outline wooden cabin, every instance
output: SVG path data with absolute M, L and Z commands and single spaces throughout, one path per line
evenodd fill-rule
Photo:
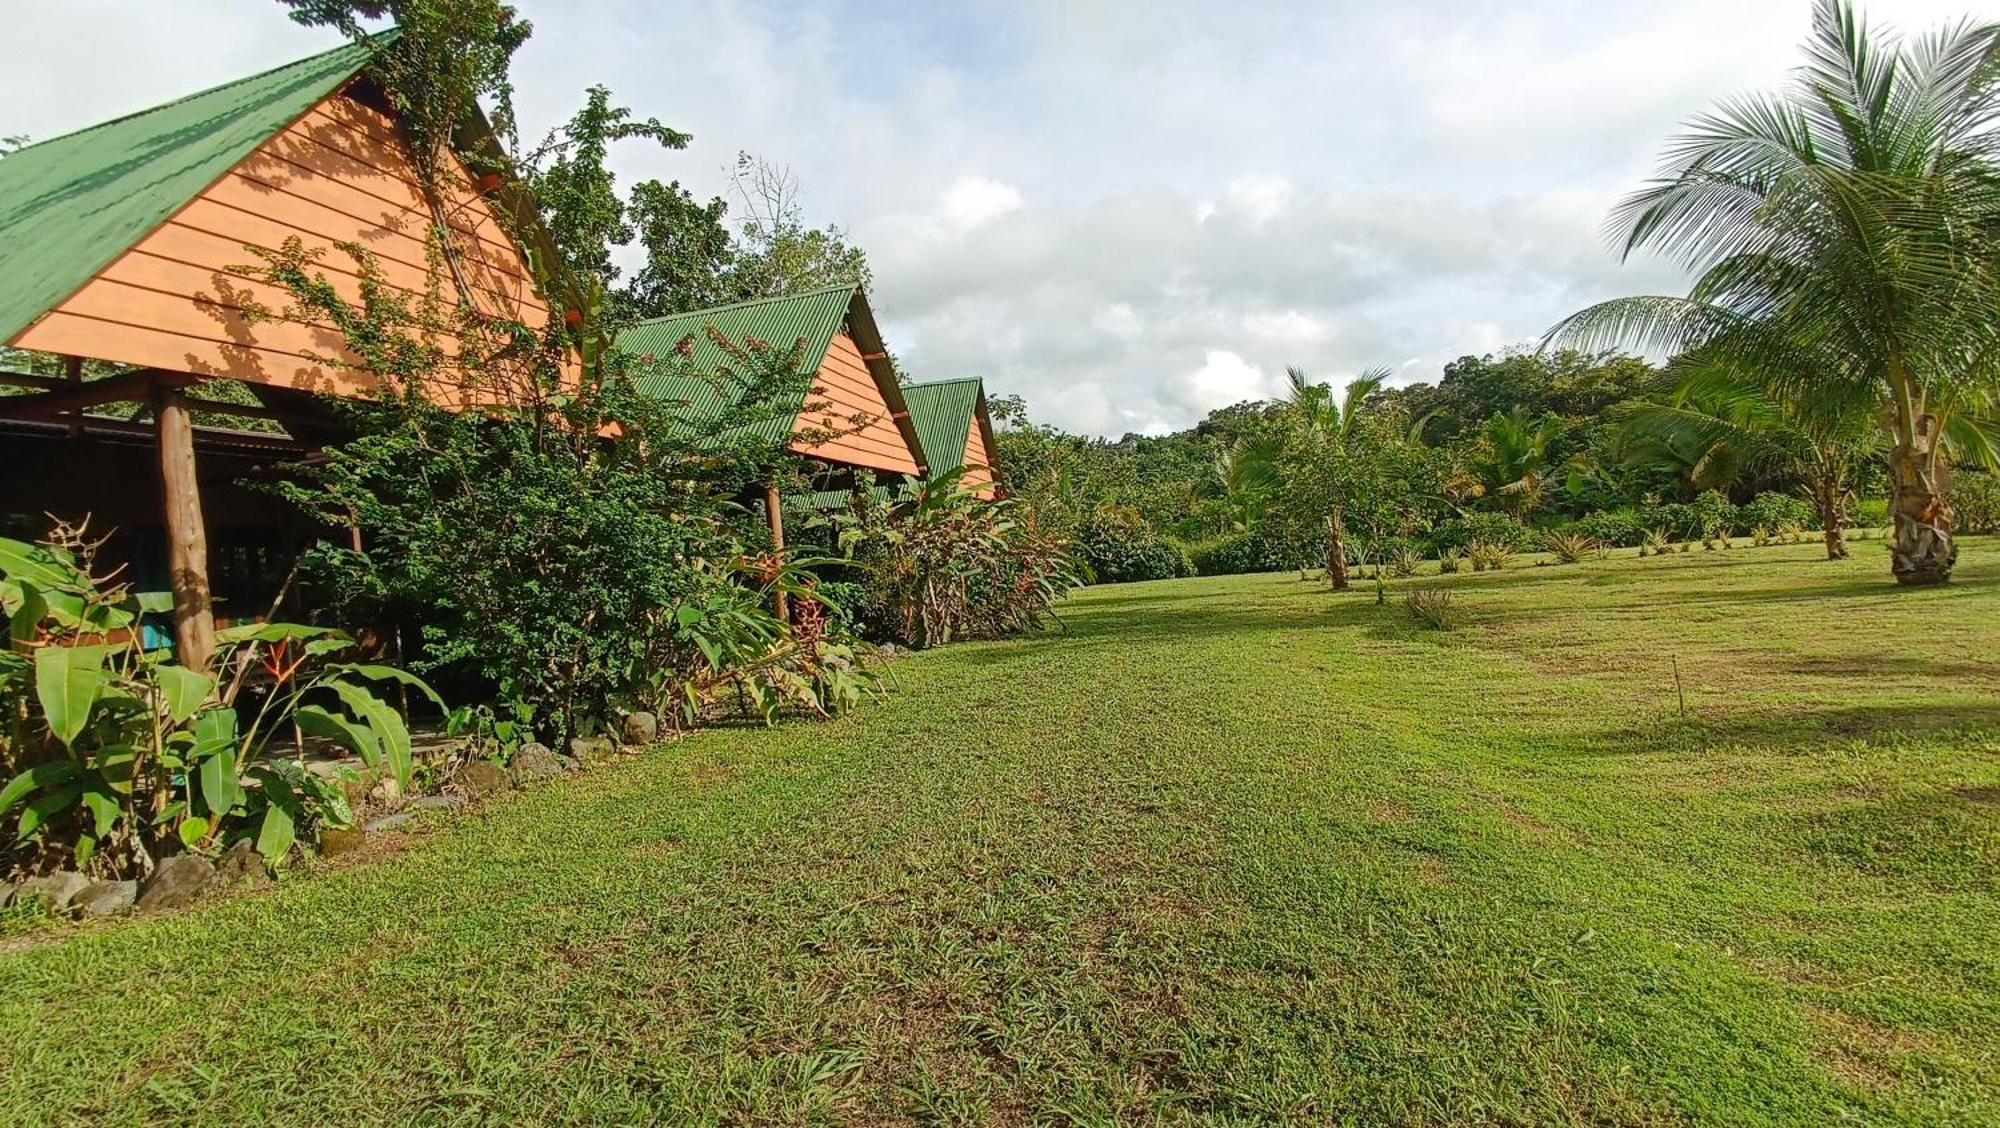
M 289 295 L 235 273 L 258 262 L 247 247 L 276 248 L 295 235 L 309 248 L 326 248 L 322 271 L 350 301 L 360 294 L 355 264 L 334 245 L 357 242 L 374 253 L 387 283 L 415 297 L 430 283 L 429 234 L 442 213 L 467 294 L 485 312 L 532 325 L 546 324 L 549 311 L 526 252 L 501 222 L 503 202 L 491 177 L 479 182 L 462 166 L 444 179 L 434 213 L 391 106 L 365 70 L 396 38 L 393 32 L 13 152 L 0 160 L 0 345 L 59 360 L 1 356 L 0 383 L 20 392 L 0 397 L 0 522 L 18 530 L 44 513 L 116 519 L 129 561 L 162 555 L 175 600 L 175 632 L 183 662 L 204 665 L 213 649 L 215 548 L 209 528 L 261 527 L 272 544 L 300 535 L 234 483 L 322 444 L 335 432 L 318 394 L 362 395 L 378 382 L 333 326 L 285 319 L 251 321 L 245 309 L 285 310 Z M 199 385 L 219 379 L 241 382 L 256 402 L 224 406 L 204 397 Z M 251 618 L 265 610 L 228 591 L 227 614 Z M 255 420 L 270 433 L 216 427 L 224 417 Z M 139 473 L 134 442 L 153 447 L 152 472 Z
M 788 449 L 817 466 L 823 486 L 851 482 L 855 471 L 869 471 L 889 483 L 916 478 L 925 472 L 923 448 L 863 289 L 852 282 L 815 290 L 672 315 L 635 324 L 620 333 L 616 347 L 634 357 L 684 355 L 696 372 L 713 372 L 733 362 L 710 334 L 712 330 L 739 347 L 758 340 L 780 349 L 802 346 L 806 363 L 815 365 L 815 377 L 793 412 L 779 411 L 752 427 L 760 439 L 789 440 Z M 724 399 L 731 393 L 710 383 L 678 375 L 642 376 L 636 383 L 646 393 L 686 404 L 690 421 L 698 425 L 706 414 L 718 416 L 735 405 Z M 779 494 L 774 484 L 763 499 L 775 547 L 783 547 L 783 517 Z
M 982 381 L 978 377 L 907 385 L 903 390 L 932 477 L 963 468 L 959 486 L 989 501 L 997 497 L 997 447 Z

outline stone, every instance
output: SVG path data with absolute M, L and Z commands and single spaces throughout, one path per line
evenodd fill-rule
M 154 872 L 143 884 L 135 907 L 140 912 L 151 912 L 181 907 L 191 902 L 211 887 L 216 881 L 216 869 L 207 859 L 191 854 L 182 854 L 166 858 L 159 863 Z
M 509 760 L 509 771 L 513 782 L 517 787 L 533 781 L 561 774 L 564 768 L 550 748 L 540 743 L 528 743 L 520 747 Z
M 641 711 L 628 714 L 623 720 L 621 728 L 621 738 L 623 743 L 634 746 L 645 746 L 657 741 L 659 730 L 658 718 L 653 713 Z
M 561 766 L 562 770 L 566 772 L 574 772 L 582 769 L 582 764 L 573 756 L 559 754 L 556 758 Z
M 334 857 L 360 850 L 365 843 L 366 837 L 365 831 L 360 828 L 328 828 L 321 831 L 319 840 L 320 851 L 323 857 Z
M 88 886 L 73 899 L 71 904 L 86 920 L 118 915 L 132 910 L 138 898 L 139 884 L 136 880 L 96 882 Z
M 92 883 L 90 879 L 75 871 L 58 871 L 54 873 L 27 879 L 15 888 L 11 901 L 14 905 L 25 905 L 33 901 L 42 903 L 51 912 L 60 913 L 68 911 L 74 898 Z
M 475 761 L 460 768 L 451 779 L 458 789 L 471 798 L 482 798 L 506 789 L 508 785 L 507 775 L 497 766 L 487 761 Z
M 458 811 L 468 804 L 464 796 L 455 794 L 438 794 L 418 797 L 411 802 L 410 808 L 415 811 Z
M 246 885 L 259 886 L 269 885 L 271 880 L 265 861 L 255 850 L 249 839 L 238 839 L 215 863 L 217 887 L 226 888 Z
M 403 797 L 403 791 L 397 780 L 392 776 L 385 776 L 376 782 L 368 791 L 368 800 L 376 806 L 392 809 L 399 805 Z
M 615 750 L 615 746 L 609 739 L 601 737 L 575 737 L 569 741 L 569 754 L 582 765 L 588 766 L 610 758 Z
M 365 827 L 366 832 L 371 833 L 404 829 L 413 823 L 417 818 L 419 811 L 414 808 L 382 817 L 369 821 Z

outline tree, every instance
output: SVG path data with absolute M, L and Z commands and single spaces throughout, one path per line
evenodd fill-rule
M 845 281 L 866 285 L 873 279 L 863 250 L 848 243 L 846 231 L 838 226 L 807 228 L 799 200 L 799 180 L 790 169 L 744 151 L 738 155 L 731 186 L 741 210 L 738 253 L 731 272 L 732 285 L 743 299 L 790 294 Z
M 1821 523 L 1828 560 L 1846 559 L 1848 551 L 1842 534 L 1862 461 L 1878 452 L 1880 435 L 1865 406 L 1851 400 L 1789 401 L 1729 367 L 1690 365 L 1678 386 L 1664 402 L 1635 404 L 1623 421 L 1629 459 L 1671 463 L 1684 468 L 1690 487 L 1697 491 L 1726 488 L 1748 474 L 1776 472 L 1798 480 Z
M 612 105 L 610 90 L 601 85 L 588 88 L 585 104 L 560 130 L 552 131 L 535 152 L 525 155 L 517 164 L 534 195 L 546 225 L 570 272 L 607 288 L 620 274 L 611 261 L 612 247 L 631 243 L 636 233 L 606 160 L 611 143 L 627 139 L 649 139 L 670 150 L 684 149 L 692 138 L 653 119 L 633 120 L 630 109 Z
M 1318 524 L 1326 539 L 1326 576 L 1335 592 L 1348 589 L 1347 521 L 1349 512 L 1368 500 L 1370 453 L 1362 439 L 1373 436 L 1359 425 L 1364 406 L 1383 389 L 1389 374 L 1386 369 L 1371 370 L 1349 383 L 1337 402 L 1329 385 L 1313 383 L 1301 368 L 1287 368 L 1289 387 L 1285 410 L 1289 433 L 1278 457 L 1289 509 L 1300 518 Z
M 1892 572 L 1906 586 L 1943 583 L 1955 565 L 1946 438 L 1969 450 L 1981 443 L 1975 425 L 2000 387 L 2000 309 L 2000 175 L 1996 175 L 2000 25 L 1963 22 L 1912 41 L 1883 38 L 1864 26 L 1847 0 L 1819 0 L 1805 65 L 1784 92 L 1738 98 L 1695 120 L 1670 146 L 1661 178 L 1623 202 L 1612 223 L 1626 255 L 1643 249 L 1668 255 L 1697 276 L 1688 296 L 1620 299 L 1585 310 L 1554 330 L 1552 340 L 1641 342 L 1657 353 L 1727 355 L 1734 366 L 1765 373 L 1784 404 L 1858 395 L 1874 409 L 1886 441 L 1893 514 Z
M 651 179 L 634 186 L 628 206 L 628 222 L 646 255 L 646 263 L 615 296 L 624 310 L 637 319 L 722 305 L 738 298 L 731 279 L 738 250 L 724 221 L 728 205 L 719 196 L 702 205 L 677 181 L 667 184 Z
M 1477 482 L 1475 496 L 1489 497 L 1515 516 L 1524 516 L 1540 505 L 1551 475 L 1554 445 L 1564 436 L 1564 422 L 1552 412 L 1532 419 L 1524 409 L 1517 406 L 1513 411 L 1492 416 L 1481 430 L 1479 440 L 1467 459 L 1467 468 Z

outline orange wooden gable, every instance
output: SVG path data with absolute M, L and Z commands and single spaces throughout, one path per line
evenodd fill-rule
M 251 304 L 282 312 L 291 300 L 285 291 L 240 277 L 231 268 L 256 265 L 245 244 L 274 249 L 295 235 L 310 249 L 325 249 L 320 269 L 348 301 L 359 301 L 360 281 L 353 260 L 334 246 L 342 241 L 360 244 L 375 255 L 386 282 L 414 299 L 424 292 L 428 278 L 426 234 L 433 224 L 410 153 L 389 116 L 341 92 L 320 101 L 11 342 L 17 348 L 339 395 L 366 394 L 377 382 L 332 325 L 276 319 L 252 324 L 242 312 Z M 472 299 L 485 313 L 539 327 L 549 316 L 524 256 L 461 166 L 441 189 Z
M 889 473 L 916 475 L 921 469 L 887 399 L 852 336 L 845 331 L 836 334 L 822 363 L 808 399 L 808 411 L 801 412 L 792 433 L 807 436 L 793 442 L 788 449 L 814 459 Z M 836 434 L 819 442 L 810 441 L 814 432 Z
M 994 462 L 987 444 L 981 417 L 976 413 L 968 428 L 963 464 L 966 470 L 960 480 L 961 487 L 983 499 L 992 500 L 998 495 L 993 468 Z

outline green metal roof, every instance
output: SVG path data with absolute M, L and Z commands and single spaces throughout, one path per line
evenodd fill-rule
M 850 282 L 803 293 L 760 299 L 638 322 L 619 333 L 615 347 L 632 357 L 652 356 L 671 362 L 682 340 L 691 340 L 689 359 L 694 370 L 707 374 L 739 366 L 707 333 L 711 327 L 740 348 L 752 340 L 764 341 L 784 351 L 803 341 L 804 362 L 817 368 L 846 322 L 857 287 Z M 662 372 L 638 377 L 635 386 L 648 395 L 688 403 L 690 423 L 719 415 L 740 403 L 744 388 L 723 383 L 719 385 L 682 375 Z M 761 441 L 780 442 L 791 434 L 798 415 L 796 407 L 789 414 L 781 413 L 745 428 Z M 804 407 L 806 393 L 802 390 L 798 407 Z
M 337 91 L 398 34 L 390 32 L 151 109 L 26 147 L 0 159 L 0 342 L 9 341 L 73 293 L 320 100 Z
M 976 377 L 904 386 L 903 391 L 930 471 L 934 476 L 964 465 L 968 436 L 983 393 L 983 382 Z
M 885 352 L 860 286 L 850 281 L 803 293 L 759 299 L 638 322 L 619 333 L 615 347 L 630 356 L 672 360 L 682 340 L 690 341 L 689 361 L 696 372 L 709 373 L 738 366 L 708 335 L 711 327 L 740 348 L 757 339 L 784 351 L 803 341 L 804 362 L 817 367 L 842 329 L 849 331 L 864 354 Z M 716 417 L 740 403 L 744 389 L 739 385 L 717 384 L 678 374 L 658 372 L 639 376 L 634 383 L 644 393 L 689 404 L 689 421 L 697 425 L 706 417 Z M 789 413 L 781 412 L 742 429 L 760 441 L 782 443 L 789 437 L 809 393 L 802 389 L 799 402 Z M 892 413 L 907 410 L 899 389 L 890 378 L 883 391 Z M 913 448 L 921 445 L 907 418 L 896 422 Z

